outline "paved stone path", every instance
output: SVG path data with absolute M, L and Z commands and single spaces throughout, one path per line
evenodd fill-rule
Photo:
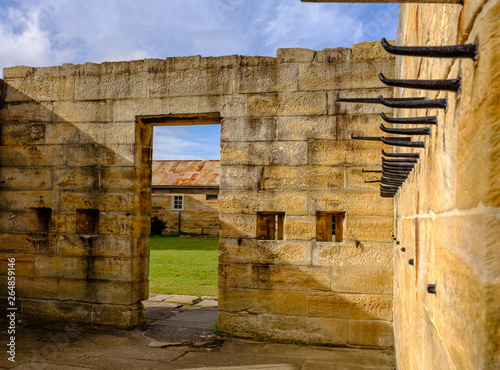
M 388 351 L 267 343 L 230 338 L 217 338 L 214 332 L 217 320 L 217 301 L 211 297 L 200 297 L 151 295 L 149 300 L 144 302 L 148 318 L 148 324 L 143 327 L 132 330 L 124 330 L 105 328 L 88 328 L 71 323 L 65 324 L 26 324 L 19 326 L 16 341 L 16 363 L 9 362 L 4 349 L 0 353 L 0 368 L 16 369 L 53 370 L 101 369 L 126 370 L 194 369 L 213 370 L 325 370 L 333 369 L 356 370 L 394 369 L 394 356 Z M 5 330 L 1 330 L 0 342 L 4 348 L 8 335 Z

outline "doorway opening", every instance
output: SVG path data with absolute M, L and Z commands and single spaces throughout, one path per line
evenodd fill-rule
M 212 304 L 216 311 L 218 275 L 219 205 L 221 116 L 217 113 L 142 117 L 138 119 L 138 125 L 142 131 L 142 161 L 149 173 L 151 181 L 151 196 L 149 202 L 149 211 L 153 221 L 163 222 L 164 226 L 160 233 L 150 236 L 150 257 L 149 284 L 150 300 L 159 304 L 159 302 L 185 305 Z M 149 317 L 152 310 L 147 309 Z

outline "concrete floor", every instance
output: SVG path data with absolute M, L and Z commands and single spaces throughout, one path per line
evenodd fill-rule
M 210 299 L 191 305 L 172 302 L 171 296 L 169 301 L 158 299 L 145 302 L 148 315 L 148 324 L 142 328 L 127 330 L 82 327 L 72 323 L 65 324 L 21 324 L 18 328 L 16 339 L 16 363 L 8 361 L 5 349 L 8 336 L 6 330 L 2 330 L 0 337 L 3 348 L 0 355 L 0 367 L 11 369 L 61 370 L 84 369 L 124 369 L 129 370 L 142 369 L 244 369 L 303 370 L 344 369 L 348 370 L 361 369 L 395 369 L 394 357 L 390 351 L 344 348 L 336 348 L 269 343 L 231 338 L 218 338 L 214 333 L 218 309 Z

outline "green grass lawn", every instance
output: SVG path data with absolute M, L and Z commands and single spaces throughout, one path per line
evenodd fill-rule
M 205 295 L 212 296 L 217 295 L 218 253 L 218 238 L 190 238 L 168 237 L 150 237 L 150 293 L 194 295 L 199 296 Z

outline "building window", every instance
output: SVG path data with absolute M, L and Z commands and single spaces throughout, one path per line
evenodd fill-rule
M 184 208 L 184 195 L 175 195 L 175 193 L 172 197 L 172 209 L 175 210 L 183 210 Z
M 77 220 L 76 218 L 77 226 L 77 234 L 99 234 L 99 210 L 95 209 L 77 209 Z
M 345 216 L 345 212 L 316 212 L 316 241 L 334 241 L 339 242 L 343 241 L 343 225 Z
M 257 212 L 257 231 L 256 233 L 257 239 L 266 240 L 283 240 L 284 219 L 285 213 L 283 212 Z
M 218 194 L 206 194 L 206 200 L 217 200 L 218 198 Z

